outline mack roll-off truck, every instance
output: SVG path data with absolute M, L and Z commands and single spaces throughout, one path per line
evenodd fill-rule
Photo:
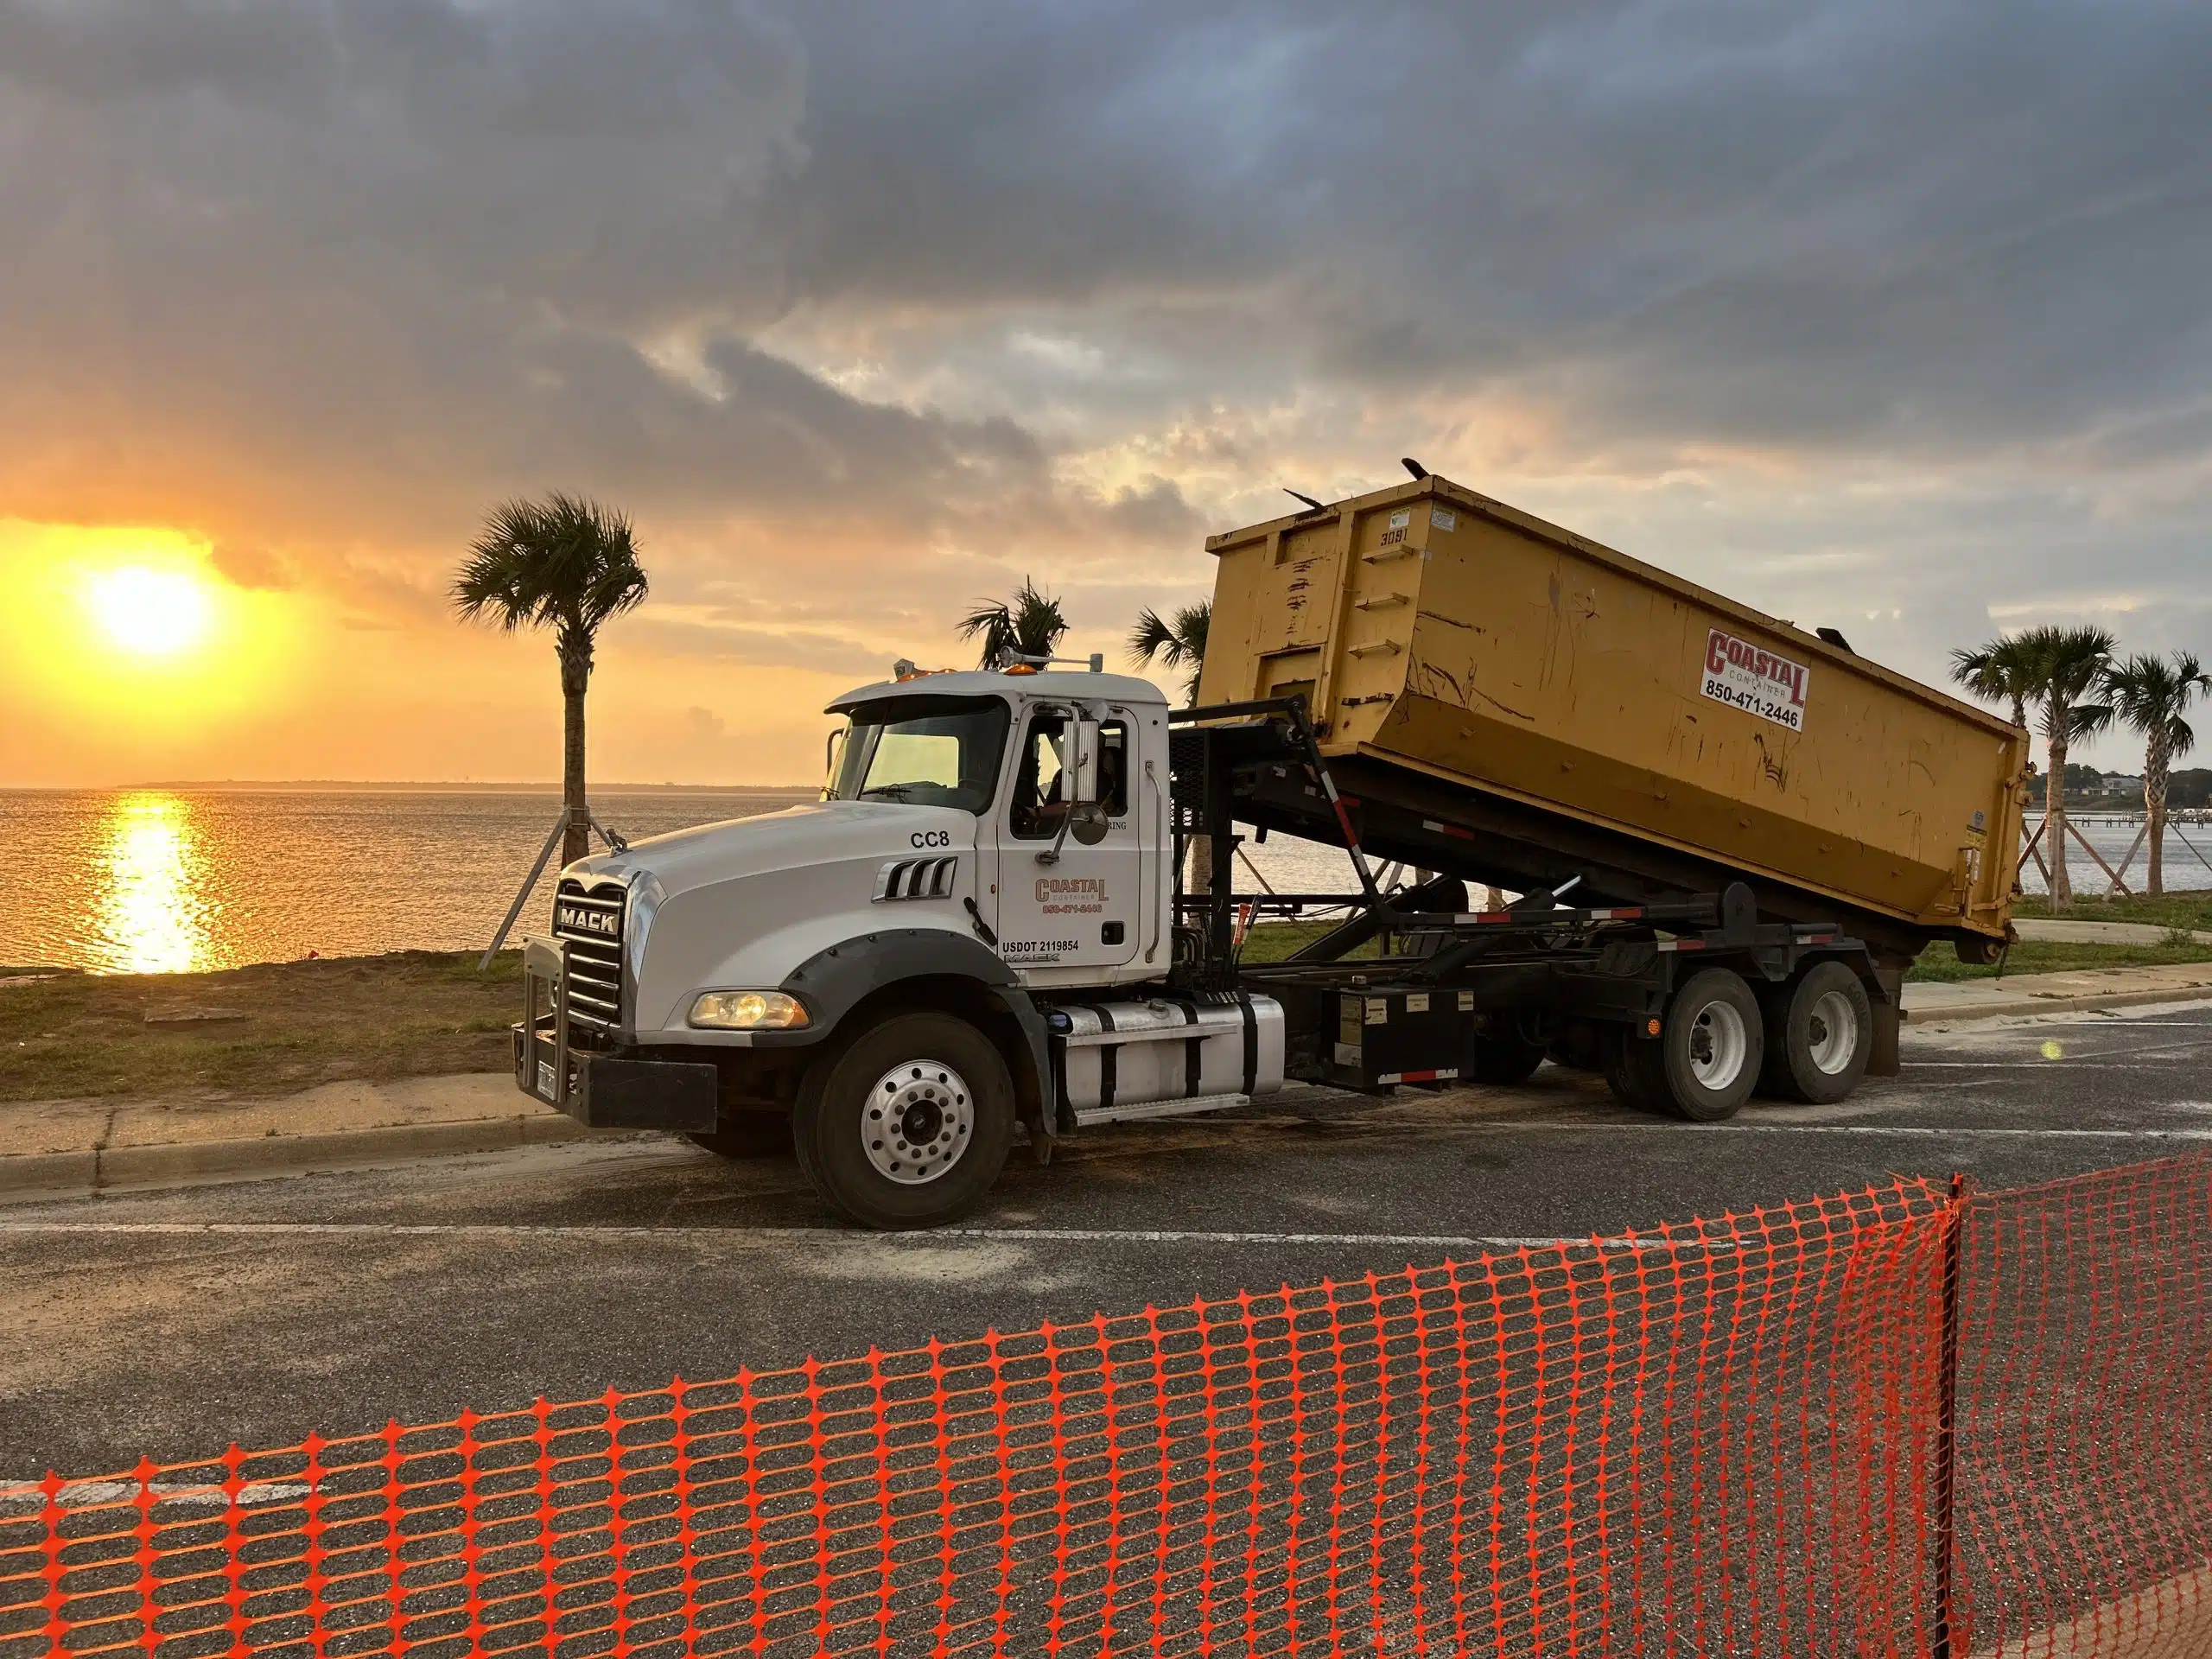
M 1751 1094 L 1827 1103 L 1896 1065 L 1902 975 L 1931 942 L 1986 961 L 2007 939 L 2028 740 L 2022 729 L 1856 656 L 1839 632 L 1803 631 L 1445 480 L 1428 477 L 1211 538 L 1218 564 L 1210 639 L 1194 707 L 1174 709 L 1148 680 L 1023 660 L 998 671 L 898 671 L 836 700 L 829 780 L 818 804 L 641 841 L 560 873 L 550 935 L 525 942 L 525 1016 L 513 1033 L 518 1085 L 588 1125 L 672 1130 L 732 1157 L 791 1149 L 826 1203 L 857 1224 L 901 1229 L 955 1218 L 988 1191 L 1019 1138 L 1044 1162 L 1058 1140 L 1119 1120 L 1219 1109 L 1302 1081 L 1362 1092 L 1525 1081 L 1544 1059 L 1602 1073 L 1624 1102 L 1699 1122 L 1728 1117 Z M 1242 847 L 1274 835 L 1341 848 L 1345 880 L 1332 892 L 1269 892 Z M 1286 959 L 1260 963 L 1250 942 L 1284 920 L 1305 923 Z

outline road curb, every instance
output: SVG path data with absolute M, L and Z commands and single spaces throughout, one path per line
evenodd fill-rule
M 2177 1002 L 2212 1001 L 2212 982 L 2201 986 L 2067 995 L 2039 995 L 1967 1005 L 1943 1011 L 1904 1010 L 1904 1023 L 1909 1027 L 1931 1027 L 1997 1018 L 2092 1011 Z
M 0 1156 L 0 1202 L 178 1184 L 215 1178 L 303 1173 L 427 1156 L 500 1151 L 585 1139 L 603 1139 L 616 1132 L 590 1130 L 557 1114 L 535 1113 L 467 1121 L 394 1125 L 297 1135 L 173 1143 Z

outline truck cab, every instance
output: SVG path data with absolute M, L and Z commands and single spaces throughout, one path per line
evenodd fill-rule
M 884 1228 L 938 1223 L 974 1204 L 995 1177 L 1021 1123 L 1038 1157 L 1090 1110 L 1213 1091 L 1246 1095 L 1281 1078 L 1279 1024 L 1265 1076 L 1249 1005 L 1203 1009 L 1130 991 L 1161 981 L 1173 956 L 1173 883 L 1166 702 L 1149 681 L 1098 671 L 1018 664 L 1008 671 L 902 672 L 837 698 L 823 798 L 779 813 L 688 830 L 572 863 L 558 877 L 551 935 L 525 942 L 526 1016 L 514 1034 L 518 1085 L 590 1125 L 677 1129 L 729 1156 L 792 1146 L 823 1197 L 853 1221 Z M 1147 1066 L 1138 1052 L 1153 1028 L 1173 1051 Z

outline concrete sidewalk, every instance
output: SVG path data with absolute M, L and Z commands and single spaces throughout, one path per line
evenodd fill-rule
M 1908 1023 L 1917 1026 L 2007 1016 L 2092 1010 L 2125 1006 L 2212 999 L 2212 962 L 2162 966 L 2087 969 L 1942 982 L 1913 982 L 1904 986 L 1904 1008 Z
M 493 1151 L 586 1138 L 620 1139 L 623 1131 L 589 1131 L 519 1095 L 506 1072 L 410 1078 L 385 1084 L 346 1081 L 279 1097 L 56 1101 L 0 1103 L 0 1200 L 405 1161 L 425 1155 Z M 2088 970 L 1906 986 L 1906 1017 L 1915 1026 L 2212 998 L 2212 962 L 2200 964 Z
M 2154 924 L 2085 920 L 2017 918 L 2012 924 L 2021 941 L 2108 944 L 2164 944 L 2177 930 Z M 2191 944 L 2212 944 L 2212 931 L 2190 931 L 2183 935 Z
M 0 1103 L 0 1197 L 166 1185 L 206 1178 L 338 1167 L 440 1154 L 491 1151 L 582 1138 L 611 1138 L 620 1132 L 590 1131 L 519 1095 L 509 1074 L 498 1072 L 327 1084 L 295 1095 L 262 1098 L 76 1100 Z

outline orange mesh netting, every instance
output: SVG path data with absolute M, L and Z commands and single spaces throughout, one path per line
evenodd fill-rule
M 2012 1656 L 2201 1655 L 2212 1648 L 2212 1160 L 2202 1155 L 2108 1171 L 2024 1191 L 1972 1195 L 1963 1208 L 1957 1382 L 1959 1624 L 1972 1631 L 1974 1651 Z
M 1919 1181 L 1616 1238 L 827 1363 L 255 1452 L 0 1492 L 0 1659 L 24 1654 L 912 1653 L 1922 1654 L 1941 1648 L 1982 1652 L 2150 1591 L 2128 1632 L 2189 1611 L 2206 1545 L 2206 1211 L 2212 1166 L 2194 1160 L 1961 1203 Z M 1946 1448 L 1955 1448 L 1956 1585 L 1942 1569 Z

